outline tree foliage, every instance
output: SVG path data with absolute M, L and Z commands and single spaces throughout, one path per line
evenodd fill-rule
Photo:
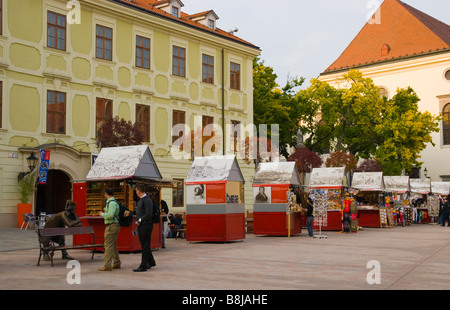
M 319 154 L 315 152 L 310 150 L 303 146 L 298 148 L 293 154 L 289 156 L 288 161 L 296 161 L 296 166 L 298 171 L 304 173 L 310 173 L 313 168 L 318 168 L 322 165 L 323 161 Z
M 419 98 L 412 88 L 398 89 L 396 95 L 391 99 L 380 96 L 380 88 L 375 85 L 372 79 L 363 77 L 361 72 L 351 69 L 343 78 L 339 88 L 332 86 L 325 82 L 315 79 L 311 80 L 311 86 L 304 90 L 299 91 L 296 97 L 303 131 L 307 137 L 304 142 L 306 147 L 317 152 L 327 149 L 338 152 L 342 151 L 351 154 L 358 159 L 376 158 L 381 164 L 386 174 L 399 174 L 403 168 L 409 171 L 412 167 L 421 165 L 419 153 L 426 147 L 427 143 L 433 144 L 431 134 L 439 131 L 439 117 L 426 112 L 419 111 L 418 106 Z
M 263 61 L 256 57 L 253 63 L 253 84 L 254 88 L 253 97 L 253 103 L 254 123 L 258 129 L 260 124 L 266 124 L 268 129 L 268 138 L 274 140 L 273 134 L 270 130 L 271 125 L 279 125 L 279 135 L 278 137 L 280 154 L 287 158 L 289 155 L 288 148 L 296 145 L 296 136 L 299 111 L 297 102 L 295 99 L 295 88 L 303 84 L 305 78 L 289 78 L 285 86 L 280 88 L 276 81 L 277 76 L 271 67 L 265 66 Z
M 113 118 L 108 118 L 102 125 L 97 135 L 97 142 L 100 147 L 112 147 L 134 145 L 138 145 L 142 144 L 143 140 L 143 136 L 139 129 L 137 124 L 133 124 L 131 121 L 127 121 L 117 116 Z

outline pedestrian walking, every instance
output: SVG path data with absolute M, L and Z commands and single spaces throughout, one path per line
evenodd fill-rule
M 167 221 L 167 217 L 169 213 L 169 209 L 167 204 L 165 200 L 161 200 L 161 215 L 165 215 L 162 218 L 161 224 L 162 230 L 162 248 L 165 248 L 165 227 L 168 220 Z
M 113 269 L 117 269 L 121 267 L 121 262 L 119 256 L 117 242 L 118 235 L 120 231 L 120 226 L 118 217 L 119 213 L 119 206 L 114 197 L 113 198 L 114 193 L 112 188 L 106 188 L 104 194 L 106 200 L 106 204 L 105 211 L 100 214 L 103 217 L 105 225 L 106 225 L 104 235 L 104 266 L 98 269 L 101 271 L 110 271 Z
M 151 236 L 153 228 L 153 222 L 152 218 L 154 205 L 152 200 L 146 193 L 146 188 L 144 184 L 140 183 L 136 185 L 136 195 L 140 198 L 137 204 L 136 217 L 136 223 L 140 242 L 142 250 L 141 261 L 140 266 L 132 271 L 136 272 L 140 272 L 147 271 L 147 269 L 157 266 L 151 252 Z
M 447 195 L 446 200 L 442 207 L 442 215 L 443 213 L 442 224 L 440 225 L 445 226 L 445 225 L 446 220 L 448 222 L 447 227 L 449 227 L 450 225 L 450 217 L 449 219 L 450 213 L 450 195 Z
M 307 203 L 307 210 L 306 214 L 307 224 L 307 228 L 309 237 L 313 237 L 313 229 L 312 225 L 313 219 L 313 202 L 311 198 L 309 197 L 308 196 Z

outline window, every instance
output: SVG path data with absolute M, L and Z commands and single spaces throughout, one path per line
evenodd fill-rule
M 205 127 L 214 123 L 214 118 L 210 116 L 202 116 L 202 153 L 204 156 L 208 154 L 204 154 L 203 149 L 205 143 L 213 137 L 214 137 L 214 133 L 213 128 L 209 128 L 211 129 L 205 131 Z M 214 152 L 215 148 L 214 145 L 213 148 L 210 150 Z M 209 130 L 212 130 L 210 134 L 208 136 Z
M 208 19 L 207 25 L 210 29 L 214 30 L 215 29 L 215 25 L 214 20 Z
M 173 123 L 172 121 L 173 126 L 177 125 L 178 124 L 185 124 L 185 111 L 173 110 L 173 118 L 172 116 Z M 175 136 L 174 134 L 172 137 L 172 143 L 173 143 L 178 139 L 180 138 L 180 135 L 178 131 Z
M 99 25 L 97 25 L 96 28 L 96 58 L 98 58 L 108 60 L 112 60 L 112 29 L 110 28 Z
M 235 63 L 230 62 L 230 88 L 238 90 L 240 90 L 240 65 Z
M 171 15 L 177 18 L 179 17 L 179 8 L 177 7 L 172 7 L 171 10 Z
M 239 152 L 240 134 L 240 126 L 238 126 L 242 123 L 240 121 L 232 120 L 231 121 L 232 126 L 231 129 L 231 138 L 233 142 L 233 147 L 232 152 L 233 150 L 235 154 L 238 150 Z
M 47 32 L 47 46 L 53 48 L 61 50 L 66 50 L 66 17 L 67 16 L 48 11 Z
M 47 133 L 65 134 L 66 102 L 66 94 L 62 92 L 48 91 L 47 94 Z
M 386 88 L 382 87 L 380 87 L 380 89 L 379 93 L 381 98 L 385 98 L 384 97 L 388 98 L 388 90 Z
M 101 98 L 97 98 L 96 103 L 96 137 L 99 134 L 104 123 L 107 119 L 112 118 L 112 111 L 113 105 L 112 100 L 109 100 Z
M 202 57 L 202 81 L 204 82 L 213 84 L 214 82 L 214 57 L 203 54 Z
M 450 103 L 447 103 L 444 107 L 442 113 L 442 117 L 443 117 L 442 121 L 443 125 L 443 144 L 446 145 L 450 145 Z
M 136 36 L 136 67 L 144 68 L 146 69 L 150 69 L 150 39 L 148 38 L 143 37 L 139 36 Z
M 172 192 L 173 196 L 172 197 L 172 206 L 175 207 L 183 207 L 184 205 L 184 179 L 175 179 L 174 177 L 173 181 L 177 182 L 174 185 Z
M 142 133 L 143 137 L 143 141 L 148 142 L 150 141 L 150 107 L 145 105 L 136 104 L 136 124 L 138 128 L 138 130 Z
M 449 81 L 450 81 L 450 69 L 446 71 L 445 74 L 445 79 Z
M 176 75 L 181 77 L 185 77 L 185 49 L 180 47 L 174 46 L 173 47 L 173 75 Z

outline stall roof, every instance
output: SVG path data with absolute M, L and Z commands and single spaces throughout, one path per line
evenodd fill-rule
M 218 156 L 196 157 L 193 162 L 185 183 L 204 183 L 222 181 L 224 182 L 229 181 L 237 181 L 244 182 L 243 176 L 236 158 L 234 155 L 221 155 L 223 156 Z
M 152 155 L 148 145 L 138 145 L 136 146 L 128 146 L 118 147 L 102 148 L 94 164 L 86 177 L 87 180 L 102 179 L 136 178 L 141 179 L 162 180 L 161 174 Z
M 411 178 L 410 181 L 410 188 L 412 193 L 427 194 L 431 191 L 431 180 L 427 178 L 423 179 L 419 179 Z
M 268 162 L 266 163 L 260 163 L 254 176 L 253 184 L 283 184 L 296 185 L 300 186 L 301 184 L 295 162 Z
M 384 176 L 384 181 L 385 191 L 395 192 L 400 193 L 402 193 L 410 191 L 409 176 Z
M 357 189 L 365 191 L 381 191 L 384 189 L 383 176 L 383 172 L 356 172 L 353 174 L 351 187 Z
M 310 178 L 310 182 L 309 187 L 312 188 L 318 188 L 341 187 L 346 186 L 345 167 L 335 167 L 331 168 L 313 168 Z
M 450 193 L 450 182 L 431 182 L 431 192 L 437 194 L 445 195 L 449 195 Z

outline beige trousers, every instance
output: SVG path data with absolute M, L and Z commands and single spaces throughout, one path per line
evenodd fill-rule
M 121 262 L 120 262 L 117 244 L 117 240 L 120 229 L 120 226 L 117 222 L 112 224 L 106 225 L 104 236 L 104 267 L 110 269 L 113 263 L 114 266 L 120 266 Z

